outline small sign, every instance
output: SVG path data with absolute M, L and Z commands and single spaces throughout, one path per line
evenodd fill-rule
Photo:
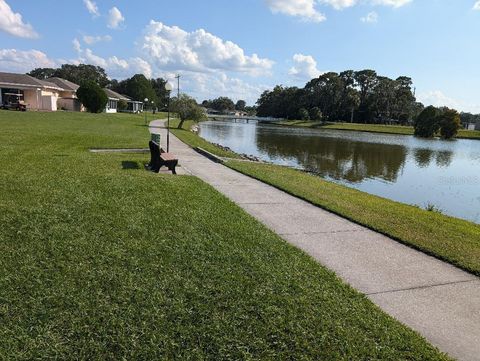
M 161 137 L 160 134 L 151 134 L 151 140 L 159 145 L 160 145 L 160 141 Z

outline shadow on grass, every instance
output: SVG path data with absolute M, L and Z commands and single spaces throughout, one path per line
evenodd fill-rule
M 123 170 L 136 170 L 140 169 L 138 162 L 134 161 L 122 161 L 122 166 Z

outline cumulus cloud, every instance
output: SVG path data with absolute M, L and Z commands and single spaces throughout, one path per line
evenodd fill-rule
M 265 58 L 260 58 L 257 54 L 247 55 L 241 47 L 230 41 L 226 41 L 202 29 L 191 32 L 186 31 L 176 26 L 171 27 L 152 20 L 145 30 L 144 35 L 140 42 L 140 51 L 147 60 L 158 69 L 166 71 L 177 71 L 210 72 L 219 70 L 224 71 L 244 72 L 253 75 L 267 74 L 274 62 Z
M 89 13 L 93 15 L 94 16 L 99 16 L 100 14 L 97 4 L 94 1 L 90 0 L 83 0 L 84 3 Z
M 114 7 L 109 10 L 109 12 L 107 24 L 108 27 L 114 29 L 118 29 L 119 27 L 125 20 L 121 12 L 117 7 Z
M 480 10 L 480 0 L 476 1 L 473 7 L 473 10 Z
M 267 5 L 273 13 L 280 13 L 286 15 L 297 17 L 305 21 L 318 22 L 316 23 L 326 20 L 325 15 L 318 11 L 315 6 L 316 4 L 316 0 L 265 0 Z M 344 2 L 349 0 L 337 1 L 331 0 L 328 2 Z
M 412 2 L 414 0 L 372 0 L 372 4 L 375 5 L 381 5 L 390 6 L 396 8 L 402 7 L 403 6 L 407 4 Z
M 346 8 L 351 7 L 357 4 L 357 0 L 320 0 L 321 3 L 329 5 L 333 7 L 334 9 L 339 10 Z
M 248 104 L 254 104 L 262 92 L 270 87 L 263 85 L 254 85 L 244 80 L 237 77 L 231 77 L 223 72 L 211 73 L 202 73 L 186 72 L 182 73 L 181 86 L 181 90 L 191 95 L 201 102 L 202 100 L 215 98 L 223 95 L 227 95 L 234 100 L 244 99 Z M 167 79 L 174 79 L 175 73 L 160 74 Z M 172 80 L 172 84 L 176 84 Z
M 84 35 L 83 37 L 83 41 L 88 45 L 90 45 L 101 42 L 108 42 L 112 40 L 112 38 L 110 35 L 98 36 Z
M 361 19 L 360 20 L 365 23 L 377 23 L 378 21 L 378 15 L 375 11 L 368 13 L 365 17 L 361 17 Z
M 466 111 L 474 113 L 480 113 L 480 104 L 476 104 L 470 103 L 457 99 L 450 97 L 440 90 L 433 90 L 422 93 L 418 95 L 418 100 L 427 106 L 432 105 L 438 107 L 446 106 L 460 111 Z
M 47 55 L 40 51 L 36 50 L 32 50 L 24 51 L 13 49 L 0 49 L 0 71 L 23 73 L 28 72 L 35 68 L 42 67 L 55 67 L 56 65 L 55 61 L 49 59 Z
M 38 38 L 38 35 L 30 24 L 23 22 L 22 15 L 18 13 L 14 13 L 10 7 L 5 0 L 0 0 L 0 30 L 15 36 L 25 38 L 32 38 L 30 39 Z
M 300 80 L 309 80 L 318 77 L 322 73 L 317 67 L 317 62 L 312 56 L 300 54 L 295 54 L 293 57 L 294 66 L 289 70 L 289 74 Z
M 82 49 L 82 48 L 78 39 L 73 39 L 73 47 L 78 54 L 78 58 L 69 61 L 70 63 L 79 64 L 81 63 L 99 66 L 105 69 L 107 73 L 110 77 L 123 79 L 139 73 L 143 74 L 148 78 L 152 77 L 152 68 L 145 60 L 138 57 L 134 57 L 127 59 L 118 58 L 117 56 L 113 56 L 106 58 L 104 58 L 96 54 L 90 48 Z

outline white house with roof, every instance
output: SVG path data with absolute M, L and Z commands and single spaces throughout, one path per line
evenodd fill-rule
M 127 104 L 127 109 L 121 111 L 125 112 L 136 113 L 143 111 L 143 102 L 133 100 L 129 97 L 118 93 L 108 88 L 103 88 L 108 97 L 108 102 L 105 111 L 108 113 L 114 113 L 118 112 L 118 105 L 119 101 L 124 100 Z

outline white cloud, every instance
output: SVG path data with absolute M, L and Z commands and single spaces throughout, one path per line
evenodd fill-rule
M 108 20 L 107 24 L 109 28 L 116 29 L 118 29 L 121 24 L 125 19 L 120 11 L 117 7 L 114 7 L 109 10 Z
M 381 5 L 390 6 L 396 8 L 402 7 L 403 6 L 407 4 L 412 2 L 414 0 L 372 0 L 372 4 L 375 5 Z
M 108 42 L 112 40 L 112 37 L 109 35 L 99 36 L 95 36 L 85 35 L 83 36 L 83 40 L 87 45 L 91 45 L 100 42 Z
M 33 39 L 39 36 L 35 31 L 31 25 L 23 22 L 22 15 L 18 13 L 14 13 L 10 7 L 5 0 L 0 0 L 0 30 L 15 36 L 25 38 L 29 38 Z
M 149 79 L 152 75 L 152 68 L 145 60 L 138 57 L 134 57 L 129 59 L 123 59 L 113 56 L 106 58 L 97 55 L 90 49 L 83 50 L 80 45 L 78 39 L 73 39 L 73 46 L 78 54 L 78 58 L 76 59 L 69 60 L 69 63 L 78 64 L 82 63 L 103 67 L 111 78 L 117 78 L 121 79 L 133 76 L 135 74 L 139 73 L 143 74 Z
M 84 3 L 89 13 L 95 16 L 99 16 L 100 14 L 97 4 L 94 1 L 90 0 L 83 0 Z
M 239 78 L 235 77 L 230 77 L 226 74 L 222 72 L 212 74 L 188 72 L 183 72 L 181 82 L 181 91 L 186 93 L 194 97 L 200 102 L 206 99 L 212 99 L 221 96 L 228 96 L 236 101 L 240 99 L 244 100 L 249 104 L 254 104 L 262 92 L 271 87 L 263 85 L 254 85 Z M 161 74 L 165 79 L 170 79 L 171 83 L 176 86 L 176 82 L 173 81 L 175 73 Z
M 279 13 L 291 16 L 298 17 L 305 21 L 320 22 L 326 20 L 325 15 L 320 12 L 315 8 L 316 0 L 265 0 L 267 5 L 273 13 Z M 331 0 L 332 3 L 337 1 Z
M 36 50 L 23 51 L 14 49 L 0 49 L 0 71 L 12 72 L 21 73 L 29 72 L 35 68 L 42 67 L 56 67 L 56 62 L 48 58 L 46 54 L 40 51 Z
M 432 105 L 438 107 L 446 106 L 460 111 L 466 111 L 474 113 L 480 113 L 480 104 L 473 104 L 453 98 L 447 95 L 439 90 L 433 90 L 418 95 L 418 100 L 427 106 Z
M 365 23 L 377 23 L 378 21 L 378 15 L 375 11 L 368 13 L 365 17 L 361 17 L 361 19 L 360 20 Z
M 317 67 L 317 62 L 312 56 L 300 54 L 296 54 L 293 56 L 294 66 L 289 70 L 289 74 L 300 80 L 310 80 L 317 77 L 322 73 Z
M 473 10 L 480 10 L 480 0 L 476 1 L 473 7 Z
M 224 40 L 202 29 L 191 32 L 186 31 L 176 26 L 171 27 L 152 20 L 145 30 L 143 38 L 140 43 L 140 51 L 143 55 L 156 69 L 164 71 L 176 71 L 211 72 L 219 70 L 224 71 L 244 72 L 253 75 L 268 74 L 274 62 L 265 58 L 261 58 L 256 54 L 246 55 L 243 49 L 233 42 Z
M 351 7 L 357 4 L 357 0 L 320 0 L 321 3 L 326 4 L 327 4 L 333 7 L 334 9 L 339 10 L 346 8 Z

